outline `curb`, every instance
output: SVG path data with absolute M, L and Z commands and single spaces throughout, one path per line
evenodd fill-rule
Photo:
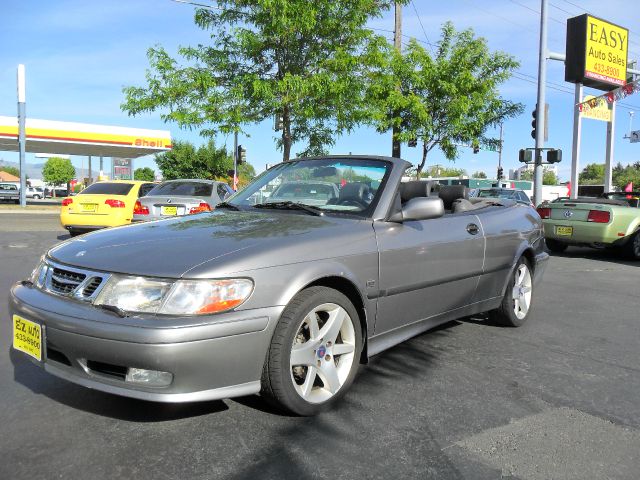
M 39 209 L 41 210 L 23 209 L 4 209 L 0 208 L 0 214 L 43 214 L 58 215 L 60 214 L 59 210 L 47 210 Z

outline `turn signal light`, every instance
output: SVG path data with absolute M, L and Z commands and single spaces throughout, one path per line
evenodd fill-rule
M 73 203 L 73 199 L 69 198 L 66 198 L 62 200 L 62 206 L 67 206 Z
M 191 207 L 189 211 L 189 214 L 193 214 L 211 211 L 211 207 L 205 202 L 200 202 L 199 206 L 197 207 Z
M 549 208 L 537 208 L 537 211 L 541 218 L 544 219 L 549 219 L 551 216 L 551 209 Z
M 103 202 L 113 208 L 123 208 L 125 207 L 125 203 L 123 201 L 114 199 L 108 199 Z
M 149 210 L 147 206 L 143 206 L 140 201 L 136 201 L 133 213 L 136 215 L 149 215 Z
M 609 223 L 610 219 L 610 212 L 606 211 L 594 210 L 590 210 L 588 216 L 587 221 L 597 223 Z

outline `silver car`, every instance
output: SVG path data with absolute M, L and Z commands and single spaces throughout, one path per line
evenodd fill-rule
M 369 358 L 411 337 L 453 319 L 488 311 L 492 321 L 508 326 L 520 326 L 530 317 L 533 295 L 547 264 L 541 219 L 533 208 L 508 200 L 469 199 L 465 186 L 442 187 L 436 193 L 428 181 L 400 182 L 410 163 L 393 158 L 341 156 L 290 160 L 273 167 L 210 213 L 102 230 L 67 241 L 48 250 L 29 278 L 13 286 L 8 303 L 13 323 L 13 347 L 52 374 L 90 388 L 134 398 L 165 402 L 187 402 L 259 394 L 289 412 L 312 416 L 345 395 L 358 370 Z M 260 193 L 300 179 L 334 183 L 339 195 L 321 202 L 267 201 L 254 204 Z
M 155 220 L 171 217 L 187 215 L 213 210 L 218 203 L 234 193 L 232 189 L 224 182 L 199 179 L 182 179 L 166 181 L 158 184 L 145 195 L 138 199 L 134 208 L 132 222 Z

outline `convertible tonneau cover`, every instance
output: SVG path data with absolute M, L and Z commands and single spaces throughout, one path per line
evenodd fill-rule
M 630 206 L 626 201 L 608 198 L 596 197 L 580 197 L 576 199 L 572 199 L 568 197 L 561 197 L 552 201 L 551 203 L 563 203 L 586 204 L 603 204 L 621 206 Z

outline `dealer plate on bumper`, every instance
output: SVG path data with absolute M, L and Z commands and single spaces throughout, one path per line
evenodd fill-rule
M 572 236 L 573 232 L 573 227 L 569 226 L 556 226 L 556 235 L 561 236 Z
M 41 325 L 14 314 L 13 317 L 13 345 L 14 349 L 21 351 L 31 356 L 40 362 L 42 358 L 42 329 Z

